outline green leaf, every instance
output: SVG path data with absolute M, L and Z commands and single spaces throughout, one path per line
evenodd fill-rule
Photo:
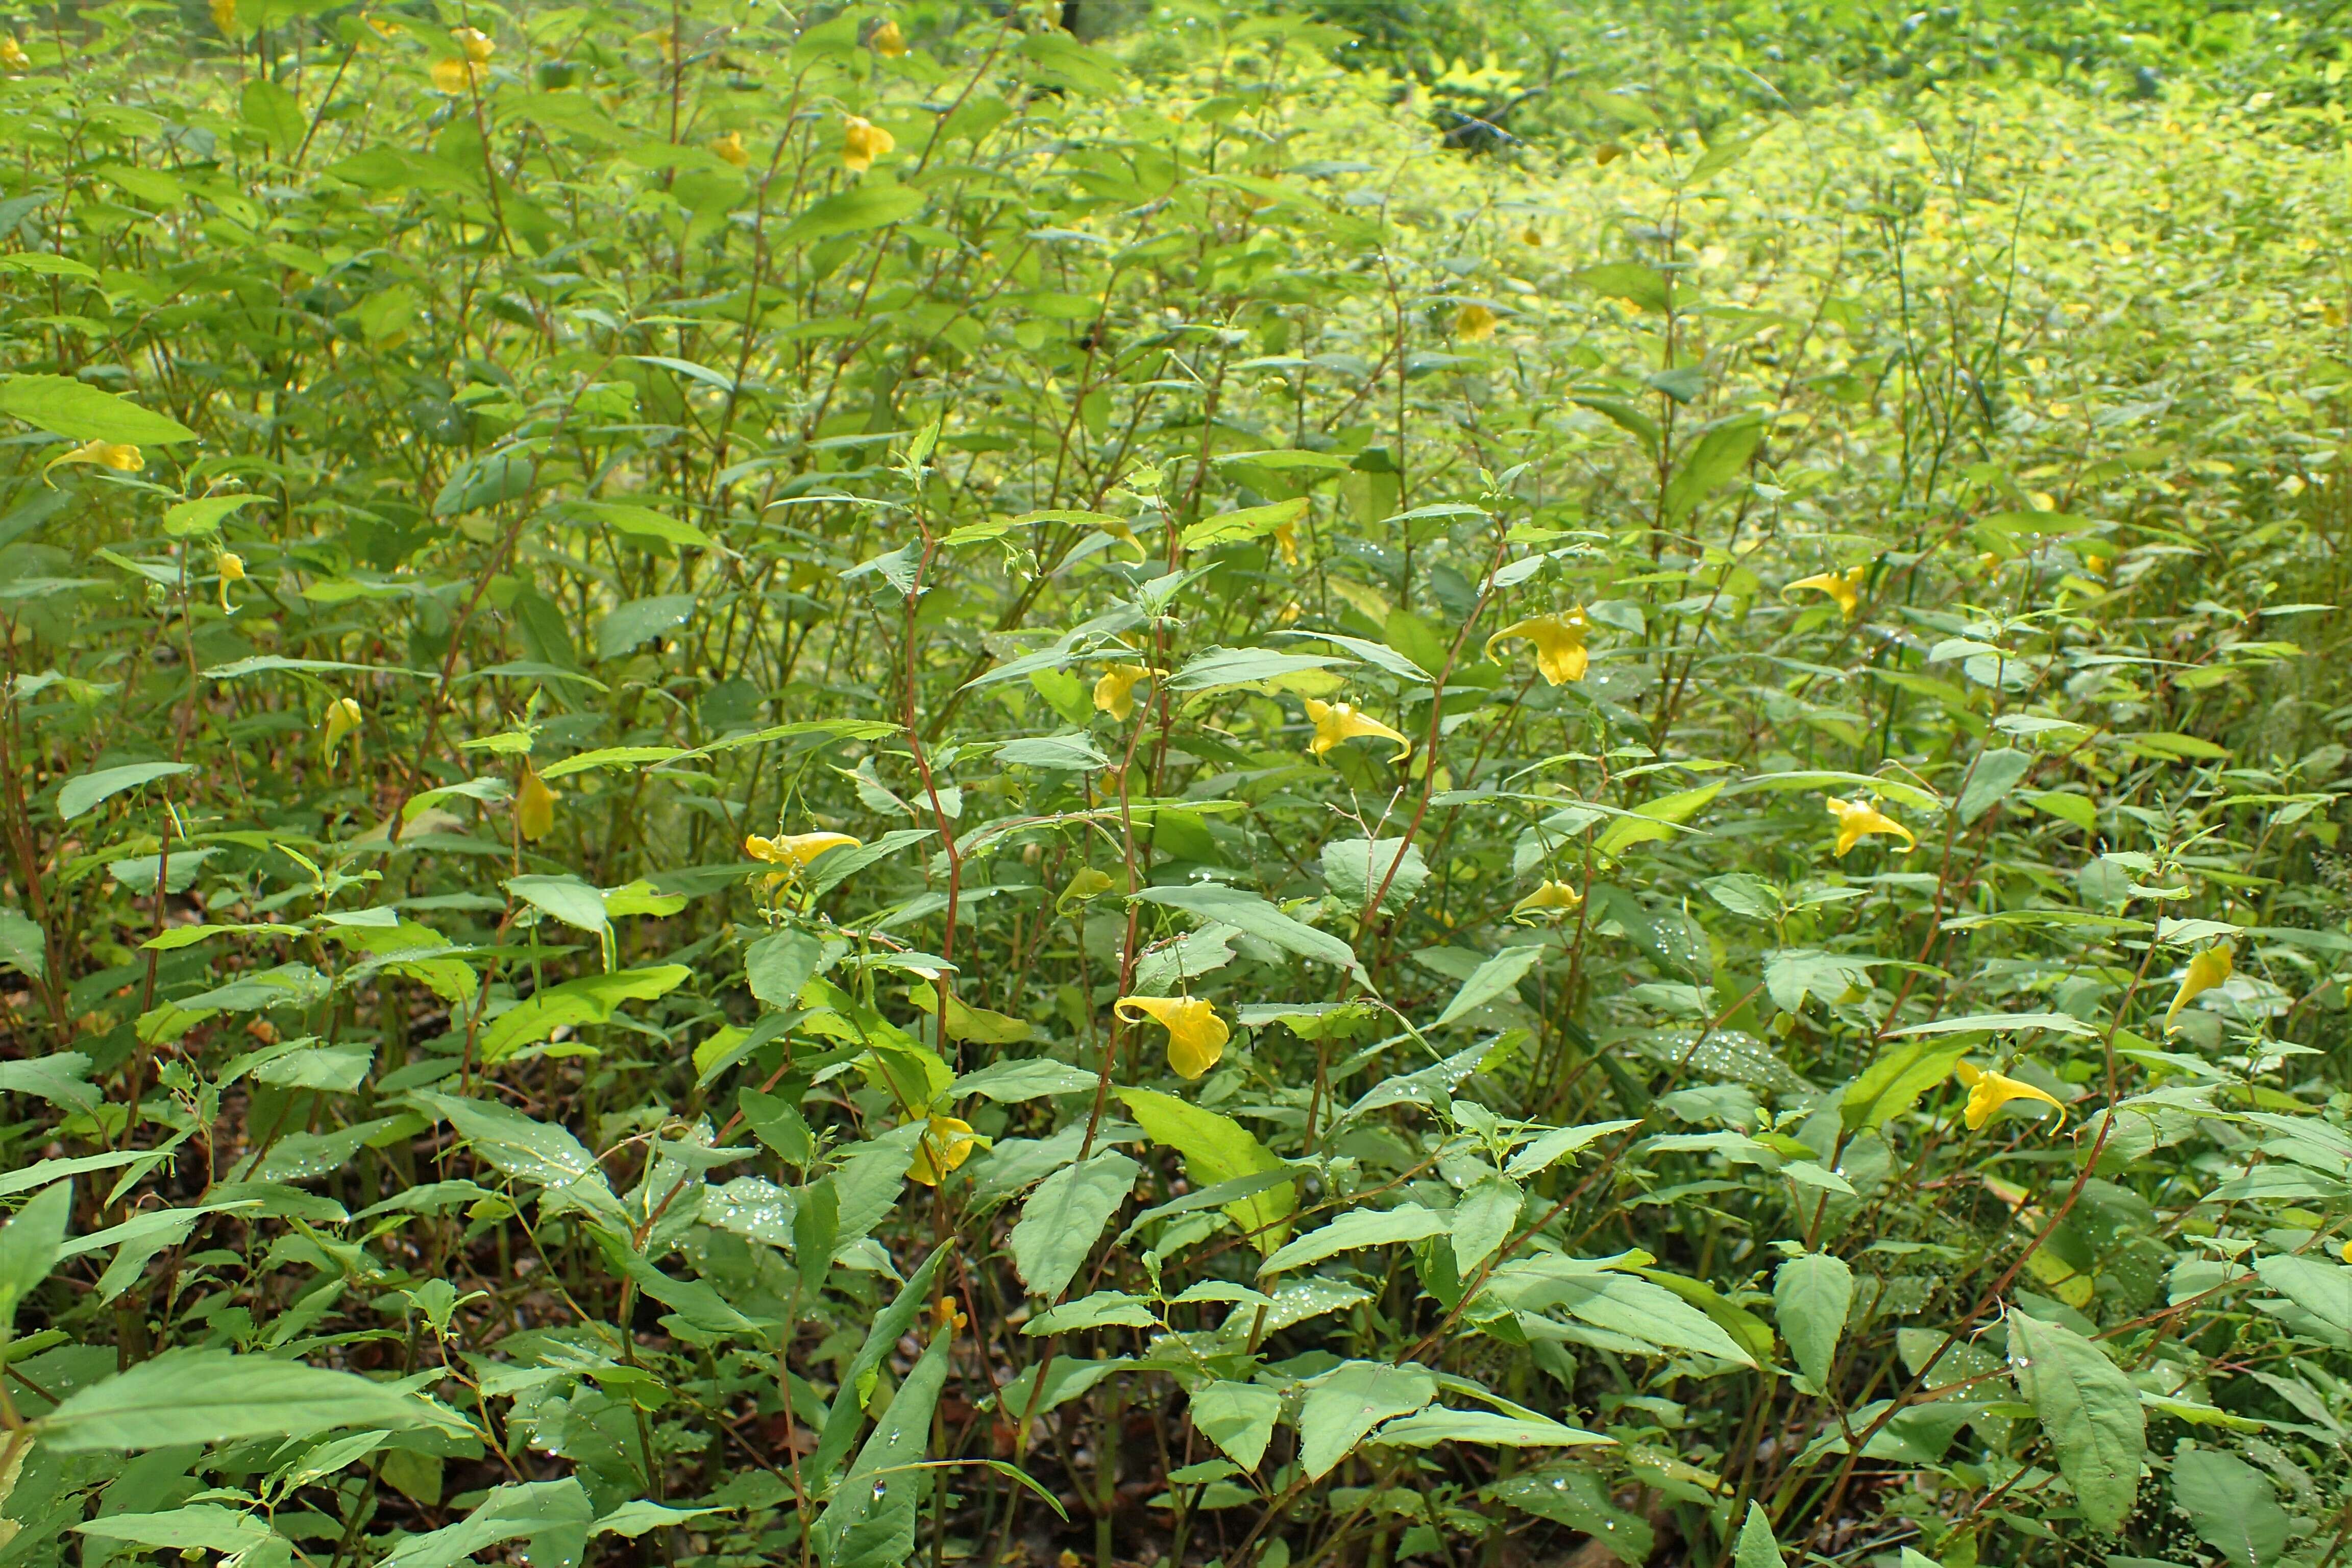
M 232 1556 L 269 1539 L 273 1532 L 265 1520 L 213 1503 L 194 1503 L 161 1512 L 125 1512 L 108 1515 L 73 1526 L 76 1532 L 103 1540 L 119 1541 L 152 1548 L 207 1551 Z
M 293 93 L 265 76 L 249 76 L 240 94 L 241 118 L 261 134 L 274 153 L 288 154 L 301 144 L 309 125 Z
M 1255 1470 L 1262 1459 L 1282 1406 L 1282 1397 L 1276 1390 L 1251 1384 L 1223 1381 L 1210 1383 L 1192 1393 L 1188 1415 L 1194 1427 L 1244 1470 Z
M 1188 1178 L 1199 1187 L 1286 1168 L 1282 1162 L 1233 1119 L 1157 1091 L 1129 1088 L 1116 1091 L 1152 1142 L 1176 1150 L 1185 1160 Z M 1262 1253 L 1272 1254 L 1282 1245 L 1285 1222 L 1297 1206 L 1295 1184 L 1287 1181 L 1225 1205 L 1224 1212 L 1252 1237 Z
M 632 600 L 618 606 L 599 623 L 596 635 L 598 658 L 608 660 L 628 654 L 646 641 L 677 629 L 690 620 L 699 602 L 693 594 L 675 594 Z
M 1507 1167 L 1507 1174 L 1522 1181 L 1542 1172 L 1566 1156 L 1589 1145 L 1598 1139 L 1641 1125 L 1639 1120 L 1620 1120 L 1554 1129 L 1545 1131 L 1513 1155 Z
M 0 1228 L 0 1339 L 5 1339 L 18 1306 L 46 1279 L 57 1261 L 71 1217 L 72 1182 L 68 1179 L 53 1182 L 29 1200 Z
M 1318 1480 L 1330 1472 L 1377 1426 L 1390 1418 L 1416 1412 L 1434 1399 L 1437 1384 L 1428 1370 L 1415 1364 L 1389 1365 L 1365 1361 L 1349 1361 L 1307 1383 L 1297 1421 L 1300 1435 L 1299 1465 L 1308 1479 Z
M 1499 998 L 1515 994 L 1517 985 L 1546 955 L 1543 943 L 1527 943 L 1506 947 L 1485 961 L 1470 973 L 1431 1027 L 1444 1027 L 1464 1020 Z
M 1352 662 L 1341 657 L 1285 653 L 1266 648 L 1213 648 L 1190 660 L 1169 679 L 1171 691 L 1204 692 L 1265 681 Z
M 1341 1215 L 1327 1226 L 1297 1237 L 1265 1258 L 1256 1272 L 1262 1277 L 1307 1266 L 1339 1253 L 1364 1247 L 1413 1242 L 1451 1231 L 1451 1217 L 1415 1204 L 1387 1210 L 1358 1209 Z
M 1710 426 L 1685 455 L 1664 491 L 1664 509 L 1669 521 L 1679 521 L 1688 515 L 1708 494 L 1737 476 L 1748 463 L 1765 431 L 1759 416 L 1743 414 Z
M 0 906 L 0 963 L 12 967 L 37 981 L 46 979 L 46 936 L 41 927 L 20 910 L 11 907 Z
M 1192 524 L 1183 530 L 1181 543 L 1187 551 L 1259 539 L 1284 526 L 1295 524 L 1306 518 L 1311 503 L 1306 497 L 1218 514 Z
M 1843 1089 L 1840 1101 L 1842 1123 L 1849 1132 L 1876 1128 L 1909 1111 L 1927 1091 L 1948 1080 L 1969 1048 L 1967 1045 L 1937 1045 L 1927 1039 L 1915 1038 L 1884 1050 L 1872 1066 Z
M 535 994 L 497 1017 L 480 1033 L 480 1052 L 485 1063 L 497 1063 L 529 1045 L 548 1039 L 558 1029 L 609 1021 L 622 1001 L 656 999 L 678 987 L 692 973 L 685 965 L 672 964 L 640 970 L 626 970 L 564 983 Z
M 949 1249 L 940 1247 L 929 1255 L 882 1311 L 875 1315 L 865 1342 L 843 1372 L 809 1466 L 821 1481 L 847 1456 L 860 1426 L 867 1395 L 866 1382 L 914 1325 L 918 1315 L 931 1305 L 933 1287 Z M 798 1238 L 797 1219 L 795 1251 L 806 1254 Z M 806 1215 L 811 1205 L 803 1201 L 800 1213 Z
M 498 451 L 482 454 L 457 467 L 436 494 L 431 509 L 436 517 L 456 517 L 521 498 L 531 490 L 537 479 L 536 463 L 524 452 Z
M 163 521 L 164 532 L 176 539 L 213 534 L 218 531 L 226 518 L 244 507 L 264 500 L 264 497 L 249 494 L 204 498 L 178 503 L 166 509 Z
M 1724 791 L 1725 784 L 1717 783 L 1672 794 L 1633 808 L 1628 815 L 1615 818 L 1595 844 L 1595 851 L 1601 855 L 1613 859 L 1636 844 L 1675 837 L 1675 827 L 1686 822 Z
M 1517 1183 L 1500 1174 L 1480 1178 L 1463 1195 L 1451 1214 L 1449 1231 L 1455 1268 L 1465 1279 L 1507 1240 L 1517 1226 L 1525 1194 Z
M 441 1529 L 408 1537 L 383 1560 L 378 1568 L 450 1568 L 499 1542 L 519 1539 L 530 1542 L 529 1561 L 577 1562 L 594 1512 L 584 1488 L 577 1478 L 568 1477 L 551 1481 L 503 1484 L 492 1489 L 465 1519 Z
M 218 1349 L 169 1351 L 68 1396 L 37 1424 L 42 1443 L 53 1451 L 140 1450 L 178 1444 L 208 1444 L 257 1436 L 293 1436 L 337 1427 L 402 1429 L 445 1424 L 424 1401 L 363 1377 L 258 1355 L 236 1355 Z
M 803 989 L 823 969 L 824 945 L 816 937 L 798 930 L 779 930 L 748 945 L 744 956 L 746 981 L 753 997 L 772 1007 L 788 1008 L 794 1006 Z
M 1003 1059 L 961 1076 L 950 1085 L 948 1095 L 958 1100 L 975 1094 L 1003 1103 L 1014 1103 L 1045 1097 L 1093 1091 L 1098 1083 L 1097 1076 L 1049 1058 Z
M 2015 789 L 2032 770 L 2034 759 L 2031 752 L 2013 749 L 1995 749 L 1979 752 L 1969 771 L 1954 810 L 1962 826 L 1971 826 Z
M 2172 1463 L 2172 1497 L 2200 1537 L 2215 1549 L 2231 1568 L 2267 1568 L 2284 1552 L 2292 1527 L 2267 1477 L 2232 1454 L 2197 1447 L 2177 1453 Z
M 2265 1284 L 2337 1331 L 2352 1336 L 2352 1269 L 2305 1255 L 2275 1254 L 2259 1258 L 2253 1267 Z
M 900 222 L 920 211 L 927 200 L 923 194 L 908 186 L 868 181 L 854 188 L 814 201 L 789 224 L 772 242 L 779 250 L 787 250 L 817 240 L 871 230 Z
M 916 1363 L 815 1523 L 814 1533 L 827 1546 L 824 1561 L 841 1568 L 851 1559 L 844 1548 L 871 1518 L 883 1524 L 886 1537 L 877 1559 L 860 1555 L 857 1560 L 904 1563 L 910 1554 L 913 1542 L 913 1502 L 923 1479 L 910 1468 L 921 1459 L 946 1374 L 954 1335 L 937 1334 Z
M 1354 950 L 1344 940 L 1292 918 L 1256 894 L 1219 884 L 1206 883 L 1190 886 L 1146 888 L 1134 895 L 1136 900 L 1182 910 L 1205 921 L 1220 921 L 1289 952 L 1362 975 Z
M 14 375 L 0 383 L 0 412 L 72 440 L 131 444 L 139 447 L 170 445 L 196 440 L 196 433 L 176 421 L 70 376 Z
M 1507 1414 L 1498 1411 L 1432 1408 L 1383 1424 L 1372 1436 L 1372 1442 L 1393 1447 L 1428 1447 L 1444 1441 L 1472 1442 L 1499 1447 L 1544 1447 L 1614 1444 L 1617 1439 L 1571 1426 L 1531 1412 Z
M 2085 1521 L 2098 1531 L 2117 1531 L 2135 1503 L 2145 1450 L 2145 1422 L 2137 1389 L 2096 1344 L 2070 1329 L 2012 1310 L 2009 1315 L 2009 1359 L 2022 1396 L 2033 1407 Z
M 1597 294 L 1626 300 L 1643 310 L 1662 312 L 1671 310 L 1674 300 L 1668 277 L 1654 268 L 1638 263 L 1622 262 L 1588 267 L 1574 274 L 1575 280 Z
M 428 1090 L 415 1090 L 409 1098 L 438 1119 L 447 1121 L 457 1134 L 501 1173 L 542 1187 L 542 1210 L 554 1202 L 605 1214 L 616 1212 L 618 1206 L 599 1164 L 568 1131 L 533 1119 L 516 1108 L 489 1100 L 457 1098 Z
M 576 877 L 567 876 L 522 876 L 510 879 L 504 884 L 509 892 L 551 918 L 587 932 L 603 933 L 610 923 L 602 892 Z
M 1733 1568 L 1786 1568 L 1786 1563 L 1776 1540 L 1769 1519 L 1760 1504 L 1751 1500 L 1737 1542 Z
M 1780 1332 L 1814 1394 L 1827 1391 L 1838 1343 L 1852 1307 L 1853 1288 L 1852 1269 L 1844 1261 L 1828 1254 L 1810 1252 L 1782 1263 L 1774 1279 L 1775 1311 Z
M 1363 911 L 1376 885 L 1386 882 L 1378 912 L 1390 914 L 1409 905 L 1429 878 L 1430 868 L 1419 847 L 1402 838 L 1367 839 L 1359 837 L 1327 841 L 1319 858 L 1328 887 L 1351 911 Z
M 1009 1238 L 1016 1268 L 1031 1294 L 1052 1301 L 1059 1298 L 1092 1250 L 1108 1223 L 1132 1190 L 1140 1168 L 1134 1160 L 1114 1150 L 1105 1150 L 1052 1173 L 1030 1195 Z
M 89 812 L 113 795 L 154 781 L 194 772 L 195 764 L 181 762 L 159 762 L 122 765 L 77 776 L 62 785 L 56 801 L 60 818 L 70 821 Z

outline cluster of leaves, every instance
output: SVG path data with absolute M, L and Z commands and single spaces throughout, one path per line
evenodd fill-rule
M 682 0 L 669 11 L 218 0 L 203 20 L 104 6 L 19 27 L 0 52 L 7 428 L 0 466 L 0 1567 L 173 1551 L 255 1568 L 585 1562 L 1323 1563 L 2020 1562 L 2329 1568 L 2352 1535 L 2352 1100 L 2344 1072 L 2352 941 L 2340 837 L 2347 226 L 2334 112 L 2199 92 L 2107 103 L 2032 84 L 1687 122 L 1660 89 L 1605 83 L 1612 140 L 1465 149 L 1316 19 L 1178 4 L 1087 44 L 1056 5 L 814 12 Z

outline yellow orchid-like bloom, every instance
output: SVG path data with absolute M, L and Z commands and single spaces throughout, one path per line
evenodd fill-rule
M 2013 1100 L 2027 1099 L 2045 1103 L 2058 1110 L 2062 1126 L 2068 1112 L 2063 1103 L 2043 1090 L 2012 1078 L 1961 1061 L 1955 1068 L 1955 1077 L 1970 1090 L 1963 1118 L 1969 1130 L 1980 1130 L 2002 1105 Z
M 1454 328 L 1456 336 L 1466 341 L 1483 341 L 1492 337 L 1499 319 L 1494 310 L 1483 304 L 1473 302 L 1463 306 L 1455 317 Z
M 1114 1009 L 1118 1016 L 1132 1023 L 1147 1016 L 1168 1030 L 1168 1064 L 1181 1077 L 1188 1080 L 1197 1079 L 1216 1065 L 1231 1035 L 1228 1026 L 1208 1001 L 1188 997 L 1152 997 L 1132 996 L 1119 998 Z
M 331 762 L 344 739 L 363 724 L 363 715 L 355 700 L 345 696 L 330 704 L 324 718 L 322 738 L 322 759 Z
M 1097 681 L 1092 693 L 1095 709 L 1109 715 L 1115 721 L 1125 722 L 1135 708 L 1134 688 L 1151 679 L 1154 672 L 1141 665 L 1124 664 L 1112 667 Z
M 225 35 L 232 35 L 236 31 L 237 11 L 236 0 L 210 0 L 210 14 L 217 30 Z
M 1580 893 L 1559 880 L 1546 879 L 1534 891 L 1513 906 L 1511 918 L 1542 920 L 1554 919 L 1575 911 L 1583 902 Z
M 1856 614 L 1860 604 L 1862 586 L 1868 572 L 1867 564 L 1854 566 L 1843 574 L 1832 573 L 1821 574 L 1790 583 L 1784 590 L 1784 594 L 1800 590 L 1814 590 L 1825 594 L 1836 603 L 1846 616 L 1850 617 Z
M 139 472 L 146 464 L 140 447 L 131 444 L 89 440 L 47 461 L 41 471 L 46 483 L 49 470 L 61 465 L 89 464 L 122 472 Z
M 30 58 L 14 37 L 0 37 L 0 68 L 12 72 L 22 72 L 33 68 Z M 217 16 L 217 3 L 215 10 Z
M 1834 854 L 1841 859 L 1866 836 L 1895 835 L 1902 837 L 1906 853 L 1916 847 L 1916 837 L 1908 828 L 1867 802 L 1847 802 L 1830 796 L 1825 803 L 1839 825 Z
M 223 551 L 216 555 L 215 566 L 219 580 L 219 601 L 225 614 L 230 610 L 229 584 L 247 580 L 247 572 L 242 558 L 234 552 Z
M 1346 702 L 1326 703 L 1311 698 L 1305 700 L 1305 709 L 1315 732 L 1309 749 L 1319 759 L 1349 738 L 1376 737 L 1396 742 L 1399 749 L 1391 761 L 1401 762 L 1410 755 L 1412 743 L 1398 731 L 1361 713 Z
M 788 868 L 783 875 L 794 874 L 824 854 L 837 848 L 860 847 L 862 841 L 852 836 L 836 832 L 819 831 L 795 835 L 782 835 L 772 838 L 756 835 L 746 837 L 745 851 L 754 859 Z
M 750 155 L 740 132 L 730 131 L 726 134 L 714 140 L 710 145 L 712 152 L 723 161 L 739 169 L 747 167 L 750 161 Z
M 907 1173 L 908 1179 L 923 1185 L 937 1187 L 947 1173 L 951 1173 L 966 1161 L 979 1140 L 971 1125 L 956 1117 L 930 1115 Z
M 2228 943 L 2220 943 L 2201 951 L 2191 957 L 2183 978 L 2165 1016 L 2164 1028 L 2168 1033 L 2174 1028 L 2177 1016 L 2188 1004 L 2197 996 L 2223 984 L 2233 973 L 2233 952 Z
M 443 94 L 454 97 L 467 93 L 480 81 L 482 74 L 481 67 L 470 59 L 459 58 L 446 58 L 435 61 L 430 68 L 429 75 L 435 88 Z
M 1301 558 L 1298 544 L 1297 524 L 1292 522 L 1286 522 L 1276 526 L 1271 534 L 1279 558 L 1284 564 L 1293 566 L 1299 564 Z
M 942 1295 L 934 1301 L 931 1311 L 935 1339 L 943 1334 L 950 1335 L 965 1328 L 969 1322 L 969 1317 L 958 1306 L 952 1297 Z
M 886 19 L 870 34 L 868 42 L 875 53 L 886 58 L 897 58 L 904 57 L 908 49 L 902 31 L 895 19 Z
M 1538 668 L 1550 686 L 1583 679 L 1590 665 L 1586 641 L 1591 623 L 1581 607 L 1528 618 L 1499 630 L 1486 640 L 1485 656 L 1494 661 L 1497 644 L 1516 638 L 1525 638 L 1533 644 Z
M 519 833 L 525 841 L 535 842 L 545 837 L 552 829 L 558 795 L 527 764 L 516 799 L 516 811 Z
M 843 162 L 845 169 L 856 173 L 863 173 L 870 169 L 876 159 L 895 151 L 895 138 L 888 132 L 856 115 L 846 115 L 844 121 Z
M 467 60 L 477 66 L 487 65 L 496 51 L 495 43 L 486 35 L 473 26 L 462 26 L 452 30 L 451 37 L 459 46 Z

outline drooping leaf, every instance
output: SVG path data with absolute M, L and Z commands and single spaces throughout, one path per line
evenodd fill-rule
M 2024 1399 L 2032 1405 L 2086 1521 L 2100 1531 L 2114 1531 L 2131 1510 L 2137 1490 L 2145 1447 L 2145 1419 L 2137 1387 L 2095 1343 L 2071 1329 L 2013 1311 L 2009 1316 L 2010 1363 Z

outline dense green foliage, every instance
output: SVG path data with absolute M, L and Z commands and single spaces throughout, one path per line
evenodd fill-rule
M 2329 1567 L 2352 1536 L 2352 919 L 2340 834 L 2351 217 L 2329 21 L 2301 12 L 1785 6 L 1077 9 L 860 11 L 216 1 L 208 17 L 130 5 L 22 15 L 0 57 L 0 1566 L 209 1553 L 248 1568 L 666 1563 L 1637 1563 Z

